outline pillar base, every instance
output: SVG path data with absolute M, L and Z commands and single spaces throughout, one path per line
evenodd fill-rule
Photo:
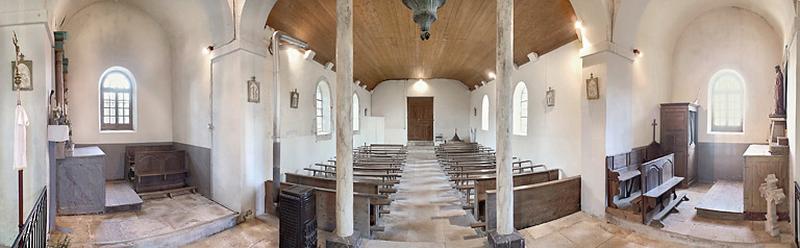
M 339 237 L 335 235 L 330 236 L 326 241 L 326 248 L 361 248 L 362 244 L 360 234 L 356 230 L 351 236 L 347 237 Z
M 525 248 L 525 239 L 516 231 L 510 234 L 506 235 L 501 235 L 496 232 L 497 231 L 493 231 L 489 234 L 488 239 L 489 243 L 489 247 L 496 248 Z

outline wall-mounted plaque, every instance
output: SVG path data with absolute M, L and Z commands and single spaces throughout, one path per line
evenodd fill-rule
M 260 101 L 260 82 L 256 81 L 256 79 L 254 75 L 251 79 L 247 81 L 248 102 L 255 103 L 259 103 Z
M 587 99 L 592 100 L 598 99 L 600 98 L 599 91 L 599 79 L 592 74 L 590 74 L 590 78 L 586 80 Z
M 28 60 L 22 60 L 22 61 L 18 66 L 15 60 L 11 62 L 12 68 L 12 74 L 11 82 L 15 82 L 15 75 L 19 72 L 20 81 L 19 85 L 12 83 L 12 90 L 17 91 L 17 90 L 28 91 L 33 91 L 32 68 L 32 61 Z
M 548 91 L 546 93 L 546 106 L 549 107 L 554 107 L 555 105 L 555 92 L 552 88 L 548 87 Z
M 292 108 L 297 109 L 299 104 L 299 92 L 295 88 L 292 92 L 290 92 L 290 108 Z

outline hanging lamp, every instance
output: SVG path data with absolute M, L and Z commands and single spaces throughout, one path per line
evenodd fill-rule
M 437 10 L 445 4 L 446 0 L 403 0 L 404 5 L 410 9 L 413 13 L 413 19 L 420 27 L 421 32 L 420 36 L 421 40 L 428 40 L 430 37 L 430 28 L 433 22 L 437 21 Z

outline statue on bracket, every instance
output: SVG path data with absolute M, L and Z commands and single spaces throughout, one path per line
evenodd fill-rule
M 785 87 L 784 76 L 780 65 L 776 65 L 775 68 L 776 75 L 775 84 L 775 109 L 774 113 L 770 115 L 770 117 L 781 118 L 786 118 L 786 105 L 784 89 Z

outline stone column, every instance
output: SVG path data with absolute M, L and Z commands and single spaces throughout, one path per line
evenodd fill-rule
M 513 20 L 514 16 L 513 5 L 514 0 L 497 0 L 497 18 L 496 79 L 497 112 L 496 117 L 497 128 L 496 133 L 496 141 L 497 149 L 496 153 L 497 179 L 496 185 L 497 193 L 497 204 L 496 208 L 497 230 L 491 233 L 489 239 L 490 245 L 494 247 L 524 247 L 524 239 L 515 232 L 513 217 L 514 213 L 512 161 L 511 136 L 512 81 L 511 77 L 514 69 L 513 54 Z
M 353 32 L 352 15 L 353 11 L 352 0 L 336 0 L 337 6 L 336 10 L 337 16 L 336 63 L 336 97 L 335 102 L 336 124 L 336 177 L 337 181 L 336 200 L 336 236 L 326 242 L 327 247 L 358 247 L 358 234 L 354 234 L 353 201 L 353 180 L 352 117 L 353 52 Z

